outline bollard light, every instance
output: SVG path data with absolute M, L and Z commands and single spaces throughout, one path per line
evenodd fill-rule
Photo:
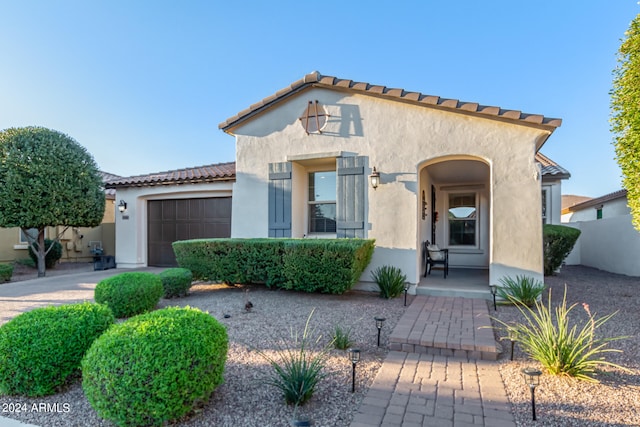
M 491 295 L 492 293 L 493 299 L 494 311 L 497 311 L 496 301 L 497 289 L 497 285 L 490 285 Z
M 387 318 L 381 317 L 375 317 L 376 325 L 376 326 L 378 330 L 377 342 L 377 346 L 380 347 L 380 338 L 381 330 L 386 319 Z
M 535 388 L 539 385 L 540 381 L 541 371 L 534 368 L 529 367 L 522 370 L 522 371 L 525 382 L 529 385 L 531 393 L 532 415 L 532 420 L 536 421 L 535 396 Z
M 355 391 L 355 385 L 356 365 L 360 359 L 360 351 L 359 349 L 349 348 L 348 353 L 349 357 L 352 363 L 352 393 L 356 392 Z

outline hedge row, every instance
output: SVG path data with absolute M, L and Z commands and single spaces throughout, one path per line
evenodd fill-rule
M 204 239 L 173 242 L 173 247 L 178 264 L 182 267 L 191 270 L 195 280 L 208 280 L 232 284 L 264 283 L 269 287 L 273 287 L 310 292 L 341 294 L 351 289 L 369 263 L 374 249 L 374 239 L 231 239 Z
M 0 283 L 7 282 L 11 280 L 14 268 L 13 265 L 7 264 L 0 264 Z

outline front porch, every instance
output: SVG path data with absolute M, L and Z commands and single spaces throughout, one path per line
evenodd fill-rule
M 422 295 L 473 298 L 491 300 L 492 297 L 489 286 L 489 269 L 451 268 L 450 267 L 448 277 L 444 279 L 442 269 L 434 268 L 432 272 L 426 277 L 421 276 L 420 281 L 416 289 L 416 295 Z

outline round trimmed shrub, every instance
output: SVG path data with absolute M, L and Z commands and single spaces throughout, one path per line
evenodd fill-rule
M 210 315 L 194 308 L 171 307 L 137 316 L 114 326 L 97 340 L 87 353 L 82 362 L 83 389 L 88 400 L 99 416 L 121 426 L 138 426 L 161 425 L 166 422 L 180 418 L 192 411 L 199 404 L 207 401 L 211 394 L 222 381 L 228 346 L 228 339 L 225 327 Z
M 29 396 L 33 397 L 53 394 L 62 386 L 70 375 L 77 371 L 84 355 L 94 341 L 114 323 L 114 317 L 110 309 L 103 305 L 87 303 L 38 308 L 20 315 L 0 327 L 0 394 Z
M 193 279 L 193 274 L 189 269 L 183 268 L 170 268 L 158 274 L 162 282 L 164 290 L 164 297 L 168 298 L 186 296 L 190 287 L 191 287 Z
M 45 266 L 48 270 L 56 266 L 54 265 L 59 261 L 62 256 L 62 245 L 58 241 L 47 239 L 45 239 L 45 251 L 49 250 L 49 251 L 45 256 Z M 33 246 L 29 245 L 29 255 L 37 267 L 38 260 L 37 252 L 34 252 L 32 247 Z M 36 248 L 40 248 L 37 242 L 33 244 L 35 244 Z M 53 245 L 51 250 L 48 249 Z
M 96 286 L 94 294 L 94 298 L 96 302 L 106 304 L 113 312 L 116 318 L 120 318 L 129 317 L 149 311 L 155 308 L 164 292 L 161 279 L 156 274 L 145 272 L 125 272 L 100 281 Z

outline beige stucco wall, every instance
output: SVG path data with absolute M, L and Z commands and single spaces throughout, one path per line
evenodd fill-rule
M 116 201 L 124 200 L 127 204 L 127 210 L 123 213 L 116 213 L 116 262 L 119 268 L 133 268 L 147 266 L 147 200 L 199 198 L 220 197 L 228 197 L 232 195 L 233 182 L 217 182 L 215 183 L 208 183 L 177 185 L 166 185 L 147 187 L 122 188 L 117 190 Z
M 341 152 L 345 155 L 369 156 L 369 173 L 374 165 L 381 174 L 381 184 L 376 191 L 369 186 L 366 201 L 367 222 L 366 229 L 367 237 L 376 239 L 376 249 L 370 268 L 362 275 L 362 280 L 368 280 L 370 270 L 384 264 L 400 266 L 413 284 L 418 282 L 421 268 L 418 247 L 423 236 L 418 195 L 423 187 L 429 185 L 427 175 L 422 174 L 423 167 L 433 160 L 475 159 L 488 165 L 489 169 L 484 196 L 486 209 L 480 213 L 488 227 L 487 251 L 479 255 L 486 258 L 492 283 L 507 274 L 527 274 L 542 279 L 541 218 L 540 208 L 541 202 L 538 168 L 534 161 L 536 141 L 549 133 L 545 130 L 365 96 L 314 88 L 292 97 L 234 129 L 236 137 L 236 165 L 237 179 L 233 195 L 232 237 L 266 237 L 268 229 L 268 163 L 283 162 L 301 155 Z M 322 134 L 306 135 L 298 120 L 310 100 L 319 100 L 331 116 Z M 300 237 L 304 227 L 293 225 L 294 237 Z M 299 215 L 301 207 L 294 204 L 294 215 Z

